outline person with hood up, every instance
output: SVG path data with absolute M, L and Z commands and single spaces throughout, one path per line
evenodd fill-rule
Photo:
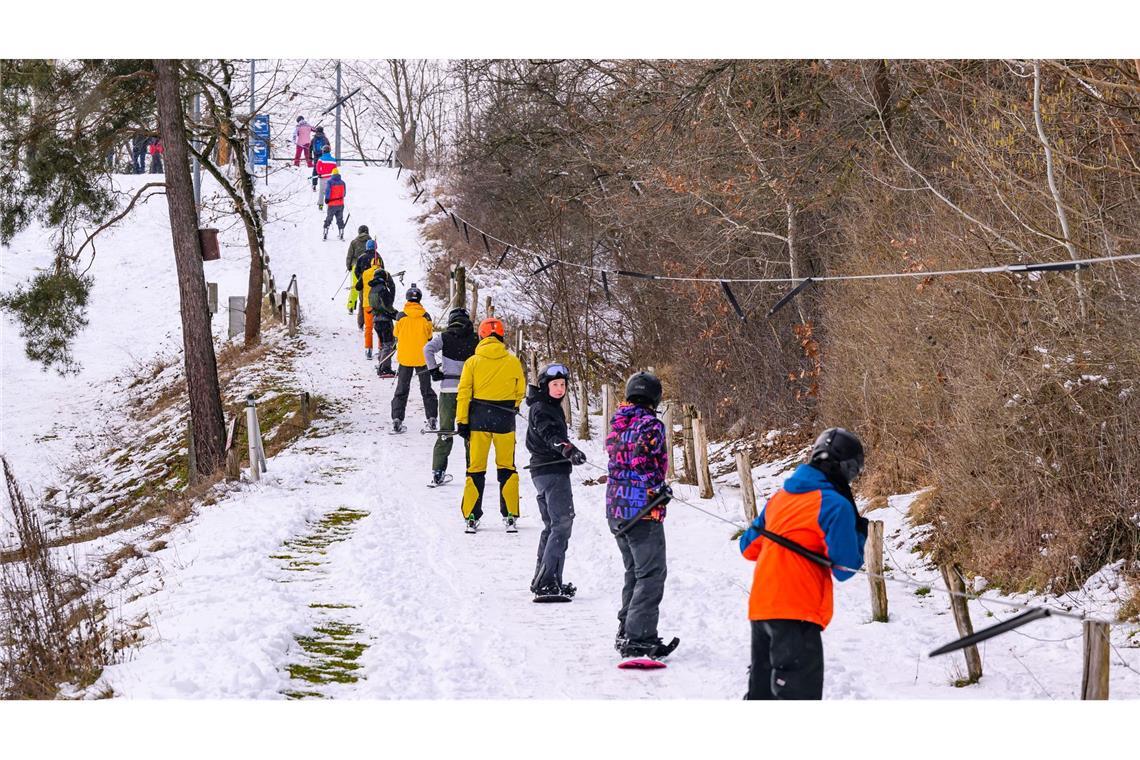
M 359 274 L 356 269 L 357 260 L 368 251 L 375 251 L 376 246 L 369 233 L 369 228 L 365 225 L 360 225 L 358 229 L 358 235 L 350 241 L 346 257 L 346 268 L 350 274 L 352 285 L 349 291 L 348 304 L 348 310 L 349 314 L 355 314 L 361 288 L 357 287 L 360 274 L 366 266 L 361 268 Z M 366 246 L 371 242 L 371 247 Z
M 537 502 L 544 527 L 539 540 L 536 568 L 530 587 L 536 602 L 569 601 L 577 591 L 574 585 L 563 581 L 562 573 L 574 516 L 573 496 L 570 478 L 572 466 L 585 464 L 586 456 L 569 441 L 568 427 L 562 404 L 567 391 L 569 372 L 565 364 L 551 363 L 539 370 L 537 386 L 530 386 L 527 398 L 529 414 L 525 443 L 531 455 L 530 468 L 532 481 L 537 491 Z
M 326 144 L 316 162 L 314 169 L 317 175 L 319 181 L 318 188 L 318 209 L 323 211 L 326 198 L 326 191 L 329 178 L 333 176 L 333 171 L 337 169 L 337 164 L 335 159 L 331 154 L 331 150 Z
M 625 578 L 618 618 L 619 626 L 615 646 L 624 659 L 647 658 L 657 660 L 670 653 L 677 643 L 664 644 L 658 634 L 659 607 L 662 600 L 667 573 L 664 523 L 667 503 L 671 495 L 665 480 L 668 465 L 664 424 L 655 414 L 662 397 L 662 385 L 656 376 L 648 372 L 637 372 L 627 380 L 624 401 L 614 414 L 605 444 L 609 457 L 606 497 L 606 510 L 610 529 L 615 536 L 625 569 Z M 657 504 L 645 512 L 655 499 Z
M 433 333 L 431 317 L 421 304 L 422 292 L 413 282 L 406 294 L 406 303 L 403 310 L 396 316 L 393 333 L 397 343 L 397 355 L 398 365 L 396 389 L 391 402 L 393 432 L 401 432 L 405 429 L 403 423 L 412 377 L 417 375 L 424 407 L 428 430 L 438 430 L 438 399 L 432 387 L 430 374 L 425 370 L 425 347 Z
M 432 380 L 440 382 L 439 421 L 439 434 L 433 448 L 432 467 L 432 487 L 442 485 L 450 479 L 446 472 L 448 460 L 453 444 L 455 425 L 458 385 L 464 364 L 474 353 L 479 341 L 466 308 L 458 307 L 449 311 L 446 329 L 433 337 L 424 347 L 424 356 L 427 370 Z M 465 462 L 469 462 L 469 442 L 464 438 Z
M 312 139 L 313 130 L 303 116 L 298 116 L 293 135 L 293 141 L 295 145 L 295 149 L 294 166 L 299 166 L 301 157 L 304 156 L 308 167 L 312 167 L 312 159 L 310 155 L 310 146 Z
M 469 461 L 461 508 L 467 533 L 475 533 L 481 516 L 488 456 L 493 443 L 500 493 L 500 510 L 508 532 L 517 533 L 516 521 L 519 514 L 519 483 L 514 459 L 515 443 L 515 415 L 525 395 L 526 381 L 521 362 L 505 346 L 505 328 L 501 320 L 492 317 L 482 320 L 479 329 L 480 341 L 473 356 L 464 363 L 457 391 L 456 421 L 459 435 L 469 440 Z
M 808 462 L 800 465 L 773 496 L 738 541 L 742 556 L 756 562 L 749 602 L 749 618 L 751 622 L 751 659 L 747 700 L 822 700 L 824 667 L 821 633 L 831 620 L 833 610 L 832 575 L 841 582 L 855 575 L 852 571 L 826 567 L 764 536 L 765 531 L 781 536 L 846 568 L 859 569 L 863 563 L 869 521 L 858 513 L 849 484 L 864 470 L 864 450 L 859 438 L 843 428 L 830 428 L 817 437 Z

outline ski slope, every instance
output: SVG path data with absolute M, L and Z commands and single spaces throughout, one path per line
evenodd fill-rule
M 619 672 L 613 645 L 622 579 L 621 559 L 603 518 L 604 486 L 585 484 L 599 472 L 579 467 L 574 474 L 576 517 L 564 574 L 580 591 L 571 605 L 534 605 L 528 590 L 541 526 L 528 474 L 522 474 L 522 516 L 517 534 L 506 534 L 497 515 L 497 485 L 489 478 L 487 506 L 479 534 L 465 535 L 459 509 L 464 467 L 460 441 L 451 455 L 452 485 L 428 490 L 432 436 L 419 434 L 424 410 L 414 389 L 409 401 L 404 435 L 388 434 L 394 380 L 378 380 L 340 289 L 346 245 L 360 223 L 369 225 L 390 272 L 405 271 L 401 290 L 423 278 L 425 252 L 408 191 L 392 169 L 344 167 L 350 217 L 345 241 L 321 241 L 321 221 L 304 167 L 270 176 L 274 196 L 267 236 L 273 270 L 280 283 L 297 274 L 303 317 L 295 389 L 322 395 L 329 402 L 313 433 L 270 461 L 268 474 L 199 512 L 167 537 L 167 547 L 143 558 L 144 569 L 114 595 L 113 606 L 124 620 L 145 619 L 144 641 L 124 662 L 108 667 L 89 695 L 109 687 L 122 698 L 362 698 L 739 699 L 745 690 L 749 655 L 747 600 L 753 566 L 739 557 L 731 526 L 680 504 L 671 507 L 666 525 L 670 571 L 661 611 L 660 634 L 682 640 L 664 672 Z M 865 578 L 836 585 L 835 619 L 824 634 L 826 665 L 825 698 L 1074 698 L 1082 680 L 1080 625 L 1052 618 L 984 644 L 984 679 L 962 689 L 952 685 L 966 670 L 958 655 L 928 660 L 927 651 L 958 636 L 945 597 L 890 586 L 890 623 L 870 623 L 870 600 Z M 130 364 L 180 344 L 179 333 L 159 326 L 176 299 L 164 203 L 159 199 L 117 236 L 122 264 L 100 267 L 92 323 L 83 340 L 112 347 L 128 324 L 139 329 L 118 351 L 107 349 L 80 380 L 39 376 L 8 358 L 15 349 L 9 321 L 5 320 L 4 414 L 24 415 L 10 440 L 27 465 L 42 426 L 56 414 L 75 427 L 71 442 L 98 426 L 80 413 Z M 937 574 L 910 551 L 914 536 L 905 519 L 908 497 L 897 497 L 871 517 L 885 520 L 890 569 L 938 587 Z M 1140 698 L 1140 652 L 1119 627 L 1114 635 L 1112 697 Z M 718 480 L 716 499 L 699 501 L 695 488 L 676 486 L 677 495 L 731 520 L 743 519 L 734 475 Z M 222 279 L 221 296 L 243 294 L 245 258 L 239 250 L 207 265 L 208 280 Z M 1116 598 L 1111 570 L 1066 601 L 1110 615 Z M 774 462 L 754 470 L 758 499 L 774 491 L 792 462 Z M 1014 613 L 983 601 L 970 604 L 977 628 Z M 606 461 L 596 438 L 580 444 L 592 464 Z M 6 389 L 38 380 L 42 391 L 34 400 Z M 428 312 L 438 318 L 441 304 L 424 293 Z M 151 291 L 126 289 L 143 274 Z M 520 440 L 516 460 L 527 460 Z

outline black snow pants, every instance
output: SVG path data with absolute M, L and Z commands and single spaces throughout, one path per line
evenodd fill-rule
M 751 624 L 751 661 L 747 700 L 822 700 L 824 669 L 821 627 L 815 623 L 797 620 L 753 620 Z
M 562 574 L 568 542 L 571 534 L 574 512 L 571 481 L 568 473 L 540 473 L 531 475 L 537 492 L 537 501 L 544 528 L 540 536 L 535 575 L 530 589 L 534 591 L 555 584 L 561 586 L 563 582 Z
M 432 387 L 430 373 L 426 371 L 425 367 L 415 367 L 400 365 L 397 370 L 397 386 L 391 402 L 392 420 L 403 420 L 405 415 L 407 401 L 409 395 L 412 377 L 419 371 L 419 384 L 425 410 L 425 416 L 430 419 L 438 417 L 438 398 Z
M 666 546 L 663 522 L 643 518 L 623 535 L 616 538 L 623 560 L 625 571 L 621 608 L 618 614 L 620 634 L 624 633 L 630 644 L 655 643 L 659 637 L 657 627 L 659 616 L 659 606 L 662 600 L 667 573 L 666 560 Z M 609 520 L 611 531 L 616 532 L 622 525 L 621 521 Z

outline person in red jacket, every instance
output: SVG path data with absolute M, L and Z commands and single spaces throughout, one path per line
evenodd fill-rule
M 337 161 L 332 157 L 330 148 L 327 144 L 322 148 L 322 152 L 317 159 L 315 163 L 314 170 L 319 182 L 318 187 L 318 210 L 324 210 L 324 201 L 326 197 L 327 183 L 332 174 L 333 170 L 337 168 Z
M 340 176 L 339 169 L 333 167 L 329 179 L 326 185 L 324 200 L 327 205 L 327 210 L 323 230 L 324 239 L 327 239 L 328 231 L 334 217 L 337 222 L 339 239 L 343 240 L 345 221 L 343 217 L 344 203 L 346 192 L 346 185 Z
M 749 606 L 752 633 L 751 662 L 747 699 L 822 699 L 824 667 L 821 633 L 831 620 L 833 608 L 831 575 L 841 582 L 849 578 L 862 566 L 868 521 L 858 514 L 849 484 L 864 470 L 864 449 L 858 438 L 842 427 L 825 430 L 814 443 L 809 462 L 799 466 L 739 539 L 739 548 L 745 558 L 756 562 Z M 765 537 L 766 532 L 785 538 L 848 569 L 829 568 Z

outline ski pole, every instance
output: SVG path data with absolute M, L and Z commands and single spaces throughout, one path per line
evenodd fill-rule
M 340 292 L 348 278 L 348 277 L 351 272 L 351 270 L 347 271 L 344 278 L 334 294 L 329 300 L 334 300 Z

